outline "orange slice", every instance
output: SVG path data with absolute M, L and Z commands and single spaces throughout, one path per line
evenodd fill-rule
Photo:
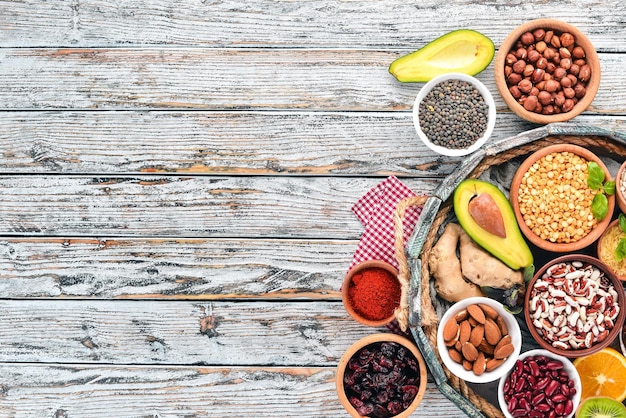
M 588 356 L 578 358 L 572 361 L 580 376 L 582 384 L 582 391 L 581 398 L 601 396 L 609 397 L 621 402 L 626 398 L 626 357 L 613 348 L 608 347 Z

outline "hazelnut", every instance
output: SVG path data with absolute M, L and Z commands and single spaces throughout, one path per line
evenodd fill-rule
M 538 68 L 533 70 L 531 78 L 532 82 L 536 84 L 542 81 L 544 77 L 545 73 L 546 72 L 542 69 Z
M 570 78 L 568 77 L 563 77 L 560 81 L 561 87 L 563 88 L 567 88 L 572 86 L 572 82 Z
M 586 93 L 586 88 L 581 84 L 576 84 L 578 85 L 574 86 L 575 96 L 576 98 L 581 99 Z
M 518 84 L 518 86 L 521 92 L 524 93 L 528 94 L 532 90 L 533 86 L 531 81 L 527 79 L 522 79 Z
M 511 66 L 513 64 L 517 61 L 517 57 L 514 54 L 510 53 L 508 53 L 505 59 L 505 63 L 507 66 Z
M 538 103 L 538 99 L 537 96 L 528 96 L 525 101 L 524 99 L 523 105 L 524 109 L 528 111 L 534 111 Z
M 586 60 L 584 59 L 576 59 L 574 62 L 574 64 L 581 66 L 586 64 Z
M 517 60 L 512 66 L 513 72 L 518 74 L 522 74 L 523 73 L 525 68 L 526 68 L 526 62 L 522 59 Z
M 551 31 L 546 31 L 544 36 L 544 40 L 546 43 L 550 43 L 554 34 L 554 32 L 550 30 Z
M 557 48 L 557 49 L 561 47 L 561 42 L 559 37 L 557 36 L 553 36 L 551 39 L 550 43 L 553 47 Z
M 513 72 L 511 66 L 505 66 L 504 69 L 504 74 L 506 78 Z
M 577 76 L 579 75 L 580 67 L 576 64 L 572 64 L 569 70 L 569 73 L 574 75 Z
M 522 79 L 521 75 L 513 72 L 507 77 L 507 81 L 509 84 L 510 85 L 517 85 Z
M 549 92 L 545 91 L 540 91 L 537 96 L 538 99 L 541 104 L 545 106 L 551 103 L 552 101 L 552 96 Z
M 572 110 L 575 104 L 573 100 L 571 99 L 566 99 L 562 107 L 561 107 L 563 112 L 568 112 Z
M 552 75 L 555 80 L 559 81 L 563 78 L 567 76 L 567 70 L 561 67 L 558 67 L 557 69 L 556 67 Z
M 546 49 L 547 47 L 546 42 L 542 41 L 540 41 L 535 45 L 535 49 L 540 53 L 543 53 Z
M 509 91 L 513 97 L 517 100 L 517 99 L 521 98 L 522 94 L 517 85 L 516 85 L 509 87 Z
M 572 74 L 568 74 L 567 77 L 570 78 L 572 86 L 576 85 L 578 83 L 578 79 Z
M 522 74 L 523 74 L 524 77 L 530 77 L 533 73 L 535 69 L 531 64 L 527 64 L 524 69 Z
M 553 79 L 551 80 L 546 81 L 545 86 L 545 90 L 548 92 L 554 92 L 558 90 L 560 86 L 560 83 L 557 81 Z
M 546 48 L 543 52 L 543 54 L 544 58 L 548 60 L 552 60 L 557 54 L 556 50 L 552 48 Z
M 591 76 L 591 69 L 589 65 L 585 64 L 586 65 L 581 66 L 579 71 L 578 78 L 581 82 L 585 82 L 589 80 Z
M 576 59 L 580 59 L 585 57 L 586 56 L 585 52 L 583 48 L 579 46 L 575 46 L 572 51 L 571 53 L 574 58 Z
M 561 58 L 571 58 L 572 56 L 571 52 L 566 48 L 565 47 L 561 47 L 559 50 L 559 54 Z
M 520 60 L 525 60 L 527 56 L 527 51 L 525 48 L 521 47 L 517 49 L 517 50 L 515 53 L 516 57 Z
M 559 36 L 560 44 L 564 47 L 569 47 L 575 44 L 575 36 L 570 33 L 566 32 L 566 33 L 561 34 L 560 38 Z
M 542 114 L 549 115 L 551 115 L 555 113 L 555 108 L 552 104 L 548 104 L 543 107 Z
M 521 43 L 525 46 L 528 46 L 534 43 L 535 42 L 535 38 L 533 34 L 530 32 L 526 32 L 522 34 L 520 38 Z
M 528 94 L 533 96 L 537 96 L 539 92 L 539 89 L 535 86 L 533 86 Z
M 573 88 L 569 87 L 563 89 L 563 93 L 566 99 L 571 99 L 575 97 L 575 92 Z
M 560 91 L 554 96 L 553 101 L 555 105 L 555 106 L 560 107 L 563 105 L 566 99 L 565 98 L 562 91 Z
M 565 58 L 561 59 L 559 64 L 561 68 L 563 68 L 567 70 L 569 70 L 572 64 L 571 59 L 569 58 Z
M 557 67 L 556 67 L 555 63 L 551 62 L 547 62 L 549 63 L 546 66 L 546 72 L 551 73 L 553 73 Z
M 544 29 L 538 28 L 533 31 L 533 34 L 535 42 L 538 42 L 543 40 L 545 36 L 545 32 L 546 33 Z
M 535 65 L 537 68 L 546 69 L 547 67 L 548 61 L 546 58 L 542 57 L 541 57 L 536 61 Z
M 533 49 L 533 50 L 528 51 L 527 60 L 531 63 L 535 63 L 541 56 L 541 55 L 538 51 Z

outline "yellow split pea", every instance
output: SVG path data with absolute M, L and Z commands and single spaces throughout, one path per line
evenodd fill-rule
M 587 184 L 588 170 L 588 160 L 571 152 L 554 152 L 543 157 L 530 167 L 523 177 L 520 185 L 518 200 L 521 214 L 527 226 L 538 236 L 545 240 L 555 243 L 569 243 L 578 241 L 587 235 L 598 224 L 591 210 L 591 202 L 598 191 L 590 189 Z

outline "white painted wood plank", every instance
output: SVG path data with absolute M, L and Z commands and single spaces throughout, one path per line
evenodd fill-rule
M 33 239 L 0 239 L 0 294 L 5 298 L 94 298 L 98 299 L 125 298 L 191 299 L 208 300 L 230 299 L 299 300 L 309 299 L 340 300 L 340 286 L 358 243 L 354 240 L 326 241 L 311 241 L 268 239 L 241 240 L 223 239 L 214 240 L 162 239 L 137 238 L 133 239 L 58 239 L 37 238 Z
M 337 399 L 334 383 L 334 368 L 309 367 L 220 368 L 198 367 L 129 367 L 69 365 L 0 364 L 1 385 L 0 408 L 7 416 L 19 418 L 64 417 L 143 417 L 147 418 L 200 417 L 342 417 L 347 415 Z M 463 414 L 441 394 L 432 382 L 428 382 L 424 399 L 413 416 L 459 417 Z
M 2 300 L 0 304 L 0 361 L 9 362 L 136 364 L 240 366 L 244 365 L 313 366 L 334 366 L 348 347 L 355 341 L 374 332 L 387 331 L 386 327 L 370 328 L 359 324 L 348 315 L 341 302 L 282 302 L 169 301 L 15 300 Z
M 514 27 L 528 20 L 543 17 L 554 17 L 575 25 L 588 35 L 597 48 L 613 51 L 623 51 L 626 32 L 622 19 L 626 12 L 626 7 L 621 0 L 593 1 L 543 1 L 538 8 L 521 1 L 482 2 L 423 0 L 418 3 L 396 0 L 339 2 L 324 0 L 297 2 L 287 0 L 207 1 L 180 0 L 175 2 L 164 0 L 147 0 L 112 2 L 98 0 L 52 1 L 23 0 L 0 2 L 0 46 L 82 46 L 169 45 L 231 46 L 235 47 L 388 48 L 415 49 L 451 30 L 466 28 L 481 30 L 499 44 Z
M 442 158 L 434 154 L 419 141 L 414 130 L 411 112 L 359 113 L 278 112 L 128 111 L 47 111 L 25 112 L 0 112 L 0 173 L 61 173 L 65 174 L 130 173 L 179 173 L 235 175 L 378 175 L 386 174 L 442 177 L 452 172 L 464 158 Z M 537 126 L 524 121 L 511 113 L 501 112 L 498 117 L 491 141 L 505 139 Z M 626 130 L 626 115 L 583 115 L 573 119 L 580 123 Z
M 95 176 L 52 176 L 42 175 L 12 176 L 0 176 L 0 236 L 79 236 L 99 237 L 116 236 L 205 237 L 218 238 L 222 237 L 263 238 L 358 239 L 364 228 L 349 209 L 366 192 L 385 178 L 315 177 L 290 178 L 286 177 L 128 176 L 111 177 Z M 437 185 L 436 179 L 407 179 L 403 182 L 416 193 L 431 193 Z
M 192 48 L 165 49 L 161 48 L 127 49 L 52 49 L 8 48 L 0 50 L 0 110 L 69 109 L 166 109 L 249 110 L 380 111 L 409 111 L 422 83 L 399 83 L 388 72 L 388 66 L 399 54 L 387 51 L 328 50 L 219 49 L 211 50 Z M 623 70 L 626 66 L 626 54 L 600 54 L 603 76 L 597 96 L 589 109 L 589 113 L 626 113 L 626 92 L 618 87 L 623 80 Z M 477 77 L 493 92 L 498 108 L 505 109 L 503 101 L 496 92 L 492 64 Z

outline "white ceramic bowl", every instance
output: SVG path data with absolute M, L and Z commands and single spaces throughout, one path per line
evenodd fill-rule
M 523 353 L 517 358 L 521 360 L 531 356 L 542 355 L 554 359 L 558 359 L 563 363 L 564 367 L 569 376 L 574 382 L 574 386 L 576 389 L 576 394 L 572 397 L 573 406 L 573 412 L 565 417 L 569 418 L 573 417 L 580 403 L 581 398 L 582 386 L 580 377 L 572 362 L 567 358 L 553 353 L 547 350 L 541 349 L 535 349 Z M 498 399 L 500 408 L 506 418 L 514 418 L 508 410 L 507 404 L 504 398 L 504 383 L 506 379 L 504 377 L 499 381 L 498 392 Z
M 413 119 L 415 128 L 420 139 L 428 148 L 440 154 L 448 156 L 462 156 L 470 154 L 476 151 L 488 140 L 492 133 L 495 126 L 496 116 L 496 109 L 494 100 L 492 95 L 482 82 L 474 77 L 460 73 L 447 73 L 434 78 L 425 84 L 419 92 L 416 98 L 413 109 Z M 462 80 L 470 83 L 480 92 L 488 106 L 488 119 L 487 128 L 483 136 L 468 148 L 456 149 L 448 148 L 432 143 L 423 132 L 420 126 L 419 119 L 419 105 L 427 94 L 438 84 L 447 80 Z
M 514 366 L 520 352 L 521 351 L 522 339 L 520 328 L 514 316 L 505 310 L 502 304 L 492 299 L 484 297 L 471 297 L 458 302 L 451 306 L 441 319 L 437 332 L 437 346 L 439 354 L 444 364 L 453 374 L 466 381 L 476 383 L 485 383 L 494 381 L 504 375 Z M 462 365 L 452 360 L 445 345 L 443 334 L 443 329 L 448 320 L 452 318 L 455 314 L 472 304 L 478 303 L 485 304 L 495 309 L 504 320 L 507 326 L 512 343 L 516 350 L 506 359 L 504 363 L 492 371 L 477 375 L 472 371 L 465 370 Z

